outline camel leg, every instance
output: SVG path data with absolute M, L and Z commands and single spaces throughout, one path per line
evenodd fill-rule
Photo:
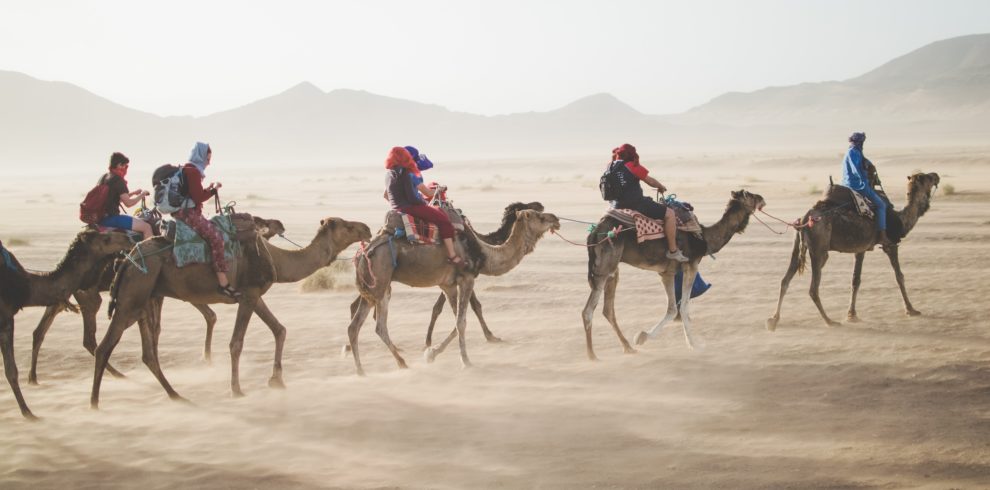
M 429 348 L 432 344 L 432 335 L 436 323 L 443 310 L 446 300 L 444 293 L 441 293 L 434 305 L 426 336 L 425 347 Z
M 908 298 L 904 281 L 904 277 L 899 264 L 898 247 L 895 245 L 886 247 L 885 246 L 884 250 L 888 257 L 895 273 L 895 277 L 901 293 L 905 309 L 906 315 L 913 316 L 921 315 L 921 312 L 913 308 Z
M 93 356 L 97 343 L 96 339 L 97 323 L 96 318 L 102 304 L 102 299 L 97 287 L 87 290 L 81 290 L 74 293 L 74 297 L 78 303 L 83 322 L 84 331 L 83 336 L 83 347 Z M 108 363 L 107 370 L 114 378 L 125 378 L 126 376 Z
M 662 332 L 663 328 L 678 316 L 682 316 L 678 309 L 674 287 L 674 274 L 660 274 L 661 281 L 668 301 L 667 305 L 667 309 L 663 318 L 648 331 L 642 331 L 638 333 L 634 340 L 636 345 L 643 345 L 647 340 L 658 336 Z
M 809 248 L 809 257 L 812 267 L 812 274 L 811 285 L 809 291 L 810 296 L 827 326 L 840 326 L 841 323 L 830 319 L 824 309 L 820 299 L 819 291 L 822 274 L 822 270 L 828 258 L 828 252 L 823 250 L 820 254 L 816 253 L 814 248 Z
M 58 306 L 48 306 L 33 333 L 32 353 L 28 384 L 33 385 L 38 385 L 37 372 L 37 364 L 41 347 L 48 332 L 60 310 Z
M 694 281 L 696 280 L 698 267 L 696 262 L 691 262 L 683 265 L 683 269 L 682 290 L 684 293 L 678 309 L 681 317 L 684 336 L 687 346 L 693 350 L 698 350 L 700 347 L 696 343 L 691 333 L 691 321 L 689 305 L 690 305 L 690 293 L 692 290 Z
M 487 341 L 491 343 L 497 343 L 502 342 L 502 339 L 494 335 L 489 328 L 482 314 L 482 304 L 473 291 L 470 300 L 470 305 L 481 325 L 484 334 Z
M 118 343 L 124 331 L 137 321 L 139 317 L 143 313 L 141 309 L 125 309 L 118 307 L 102 340 L 95 350 L 95 364 L 94 377 L 91 395 L 91 408 L 99 409 L 99 393 L 103 375 L 113 350 Z M 145 341 L 142 336 L 142 343 Z
M 592 331 L 592 326 L 593 314 L 602 295 L 604 288 L 604 283 L 609 277 L 605 275 L 595 275 L 592 280 L 592 289 L 582 313 L 582 318 L 586 336 L 586 352 L 589 359 L 593 361 L 598 360 L 593 350 Z
M 440 344 L 439 346 L 433 347 L 427 347 L 424 352 L 425 359 L 428 363 L 432 363 L 438 354 L 442 353 L 457 335 L 456 323 L 454 328 Z M 440 286 L 448 302 L 450 302 L 456 316 L 457 308 L 459 303 L 457 297 L 458 292 L 456 286 Z
M 231 388 L 232 396 L 237 397 L 243 397 L 244 394 L 240 387 L 239 378 L 239 361 L 243 346 L 243 342 L 249 322 L 258 302 L 261 298 L 253 297 L 246 297 L 242 296 L 238 305 L 234 330 L 229 346 L 231 358 Z
M 361 327 L 372 308 L 371 302 L 360 295 L 357 301 L 357 307 L 351 319 L 351 322 L 348 327 L 348 331 L 349 347 L 354 359 L 357 374 L 360 376 L 365 376 L 360 360 L 358 349 L 358 337 Z
M 388 307 L 392 290 L 388 288 L 383 296 L 380 300 L 377 306 L 376 332 L 392 354 L 396 361 L 400 369 L 405 369 L 409 367 L 399 353 L 397 349 L 390 339 L 387 326 Z
M 632 347 L 624 336 L 617 322 L 617 318 L 615 312 L 615 299 L 618 281 L 619 281 L 619 272 L 617 269 L 615 273 L 607 278 L 604 287 L 604 295 L 603 316 L 608 320 L 617 336 L 623 348 L 625 353 L 636 353 L 637 351 Z
M 471 367 L 471 363 L 468 357 L 466 347 L 466 313 L 470 298 L 473 292 L 474 278 L 470 276 L 463 276 L 459 279 L 461 283 L 458 288 L 457 321 L 457 328 L 462 367 L 466 368 Z
M 275 342 L 275 347 L 273 373 L 268 383 L 269 387 L 284 389 L 285 387 L 282 375 L 282 356 L 287 329 L 277 320 L 266 304 L 260 297 L 255 305 L 254 312 L 269 328 L 272 331 Z
M 771 317 L 766 320 L 765 326 L 768 331 L 774 332 L 779 321 L 783 299 L 788 289 L 789 284 L 798 270 L 800 263 L 801 230 L 797 230 L 795 238 L 790 263 L 786 272 L 781 281 L 778 300 L 776 309 Z
M 854 323 L 860 321 L 857 315 L 856 308 L 856 301 L 861 282 L 861 276 L 863 263 L 865 256 L 865 252 L 856 253 L 851 290 L 851 296 L 849 308 L 847 315 L 847 320 Z
M 185 400 L 173 389 L 161 370 L 158 352 L 158 341 L 161 329 L 160 315 L 163 298 L 155 298 L 150 301 L 142 316 L 138 321 L 142 344 L 142 360 L 155 377 L 172 400 L 183 401 Z
M 36 420 L 37 418 L 29 409 L 23 396 L 19 385 L 17 369 L 14 354 L 14 318 L 11 316 L 4 316 L 0 321 L 0 352 L 3 356 L 5 375 L 21 411 L 23 417 L 29 420 Z
M 216 313 L 206 304 L 193 304 L 193 307 L 197 309 L 202 315 L 206 323 L 206 334 L 204 348 L 204 361 L 209 364 L 212 364 L 212 353 L 211 349 L 213 332 L 217 319 Z

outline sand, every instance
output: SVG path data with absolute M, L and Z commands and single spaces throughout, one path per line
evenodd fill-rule
M 81 318 L 68 312 L 58 317 L 41 352 L 38 387 L 27 385 L 32 333 L 43 309 L 30 308 L 17 315 L 16 347 L 25 397 L 41 423 L 24 422 L 4 381 L 0 387 L 0 488 L 25 488 L 877 488 L 990 488 L 990 280 L 990 215 L 990 150 L 985 148 L 897 149 L 871 150 L 895 204 L 904 205 L 904 176 L 918 170 L 939 172 L 943 182 L 930 210 L 903 243 L 900 254 L 910 297 L 923 316 L 906 317 L 888 261 L 879 250 L 867 256 L 858 307 L 862 322 L 829 329 L 823 324 L 806 293 L 810 275 L 795 277 L 776 333 L 765 330 L 791 250 L 792 234 L 775 235 L 755 222 L 700 268 L 714 288 L 693 303 L 694 333 L 705 349 L 693 352 L 685 346 L 679 323 L 627 356 L 598 310 L 593 337 L 600 362 L 586 359 L 580 312 L 587 298 L 586 251 L 548 234 L 516 270 L 502 277 L 481 277 L 476 285 L 489 325 L 504 343 L 486 343 L 473 316 L 468 321 L 468 349 L 475 367 L 462 370 L 455 345 L 429 365 L 420 354 L 435 290 L 394 287 L 389 329 L 411 367 L 400 371 L 368 322 L 360 336 L 366 377 L 355 376 L 352 359 L 341 357 L 354 278 L 338 272 L 333 289 L 303 292 L 299 284 L 274 285 L 265 300 L 288 330 L 284 361 L 286 390 L 267 388 L 274 345 L 270 332 L 255 318 L 250 325 L 240 368 L 245 398 L 230 397 L 227 346 L 235 308 L 220 305 L 213 364 L 202 361 L 203 320 L 191 306 L 167 299 L 160 345 L 163 367 L 174 387 L 194 404 L 171 403 L 141 361 L 138 329 L 127 330 L 111 361 L 129 377 L 104 379 L 100 411 L 88 409 L 94 362 L 81 345 Z M 732 190 L 744 188 L 765 196 L 768 212 L 792 220 L 814 203 L 829 174 L 839 177 L 839 148 L 820 152 L 643 156 L 645 165 L 678 196 L 693 203 L 703 224 L 718 220 Z M 291 239 L 307 243 L 323 216 L 340 216 L 379 227 L 385 207 L 379 196 L 383 177 L 378 161 L 342 169 L 274 167 L 260 173 L 217 158 L 211 170 L 240 210 L 284 221 Z M 597 192 L 600 157 L 547 160 L 443 163 L 426 175 L 450 185 L 452 197 L 481 231 L 494 229 L 506 203 L 537 200 L 561 217 L 595 222 L 605 208 Z M 0 237 L 28 268 L 46 270 L 55 265 L 78 227 L 75 207 L 100 170 L 48 173 L 21 169 L 0 183 Z M 657 275 L 623 266 L 617 307 L 620 324 L 629 339 L 662 317 L 666 303 Z M 832 318 L 845 319 L 853 256 L 834 254 L 825 269 L 822 294 Z M 586 224 L 565 222 L 561 234 L 582 242 Z M 147 181 L 154 164 L 134 163 L 131 182 Z M 455 323 L 448 309 L 437 330 L 445 334 Z M 109 321 L 100 314 L 100 337 Z

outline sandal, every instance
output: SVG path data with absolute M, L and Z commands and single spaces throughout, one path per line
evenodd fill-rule
M 223 295 L 235 300 L 240 299 L 241 293 L 235 289 L 233 289 L 229 284 L 224 286 L 218 286 L 218 292 Z
M 459 270 L 464 270 L 467 268 L 467 264 L 459 255 L 447 256 L 447 262 L 452 265 Z

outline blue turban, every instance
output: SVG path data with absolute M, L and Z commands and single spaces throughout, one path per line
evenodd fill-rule
M 424 171 L 433 168 L 434 164 L 429 160 L 425 154 L 421 154 L 416 147 L 410 146 L 403 147 L 409 152 L 413 159 L 416 163 L 417 167 L 420 171 Z
M 848 141 L 855 147 L 861 149 L 865 141 L 866 137 L 865 132 L 853 132 L 849 137 Z

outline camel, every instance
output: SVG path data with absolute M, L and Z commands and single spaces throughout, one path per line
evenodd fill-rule
M 102 303 L 100 293 L 108 291 L 114 275 L 114 257 L 110 256 L 85 274 L 79 289 L 72 293 L 83 319 L 83 347 L 93 356 L 96 346 L 96 316 Z M 33 333 L 32 355 L 28 383 L 32 385 L 38 385 L 37 365 L 42 345 L 50 328 L 58 314 L 66 309 L 60 305 L 49 305 Z M 217 320 L 216 313 L 205 304 L 192 304 L 202 314 L 206 323 L 206 335 L 204 351 L 204 360 L 211 362 L 211 344 L 213 329 Z M 286 230 L 279 220 L 271 220 L 255 217 L 254 220 L 259 233 L 267 240 L 276 235 L 281 235 Z M 109 364 L 106 369 L 114 377 L 121 378 L 125 376 Z
M 822 318 L 828 326 L 837 326 L 842 324 L 828 317 L 822 305 L 819 294 L 821 272 L 828 258 L 828 251 L 856 254 L 847 320 L 854 323 L 860 321 L 856 311 L 856 299 L 861 280 L 862 267 L 866 252 L 871 250 L 878 244 L 875 220 L 862 217 L 853 211 L 836 212 L 827 208 L 825 201 L 821 201 L 804 215 L 802 223 L 813 222 L 813 226 L 800 228 L 796 232 L 790 264 L 781 282 L 779 296 L 775 312 L 766 322 L 767 331 L 775 331 L 780 318 L 780 312 L 784 296 L 795 273 L 804 271 L 807 254 L 811 256 L 812 278 L 809 293 Z M 938 173 L 918 173 L 907 177 L 907 205 L 896 213 L 904 228 L 904 235 L 911 231 L 920 217 L 928 211 L 933 191 L 939 183 Z M 882 246 L 893 268 L 907 316 L 921 315 L 911 304 L 908 298 L 899 261 L 897 244 Z
M 4 261 L 0 261 L 2 272 L 0 286 L 0 351 L 3 355 L 5 374 L 24 417 L 28 419 L 36 419 L 26 404 L 20 390 L 13 348 L 14 316 L 24 306 L 37 306 L 65 305 L 72 292 L 77 290 L 85 274 L 105 257 L 114 255 L 131 247 L 133 243 L 127 234 L 118 232 L 99 232 L 93 229 L 86 229 L 77 235 L 63 258 L 52 272 L 38 274 L 29 272 L 23 269 L 11 253 L 7 253 L 15 270 L 8 268 Z
M 505 243 L 497 246 L 489 245 L 480 240 L 468 228 L 462 239 L 455 240 L 458 254 L 466 259 L 467 269 L 460 271 L 447 261 L 445 250 L 439 246 L 413 245 L 404 240 L 395 240 L 389 245 L 380 242 L 386 238 L 382 235 L 375 239 L 382 246 L 373 247 L 357 264 L 356 275 L 360 301 L 348 327 L 349 346 L 354 359 L 357 375 L 364 375 L 357 346 L 358 334 L 370 311 L 374 308 L 377 313 L 376 332 L 389 349 L 400 368 L 407 368 L 406 363 L 389 337 L 387 325 L 388 307 L 391 294 L 391 282 L 396 281 L 415 287 L 440 287 L 456 311 L 456 328 L 439 348 L 431 347 L 426 350 L 426 358 L 429 363 L 442 351 L 454 336 L 458 337 L 462 364 L 465 368 L 470 366 L 465 340 L 466 310 L 477 274 L 498 275 L 512 269 L 535 248 L 535 244 L 547 231 L 559 229 L 559 222 L 555 215 L 531 210 L 517 211 L 516 220 Z M 393 266 L 390 246 L 394 247 L 397 266 Z
M 603 291 L 605 298 L 603 313 L 617 335 L 625 353 L 636 353 L 635 349 L 629 344 L 618 325 L 615 313 L 615 298 L 619 277 L 618 264 L 622 262 L 637 268 L 659 273 L 668 300 L 666 314 L 649 332 L 643 330 L 636 335 L 635 343 L 642 346 L 648 338 L 656 337 L 668 323 L 680 313 L 686 344 L 693 349 L 697 347 L 690 332 L 691 320 L 689 310 L 690 294 L 685 294 L 678 308 L 675 300 L 674 279 L 679 264 L 665 257 L 666 244 L 664 240 L 651 240 L 637 244 L 634 231 L 616 233 L 613 239 L 604 239 L 600 233 L 591 233 L 587 239 L 588 249 L 588 278 L 591 291 L 582 314 L 586 338 L 586 354 L 591 361 L 598 360 L 592 345 L 592 317 Z M 683 269 L 682 291 L 691 292 L 700 261 L 705 255 L 717 253 L 729 242 L 734 234 L 742 233 L 746 228 L 750 215 L 765 205 L 764 197 L 744 190 L 733 191 L 722 218 L 710 227 L 702 227 L 702 240 L 685 233 L 678 236 L 678 245 L 691 260 L 680 265 Z M 596 226 L 595 230 L 612 230 L 621 224 L 613 218 L 607 216 L 602 218 Z
M 96 349 L 96 362 L 90 406 L 98 409 L 101 380 L 110 356 L 124 331 L 138 321 L 142 338 L 143 360 L 172 400 L 184 400 L 170 385 L 161 370 L 158 359 L 158 338 L 161 326 L 158 312 L 161 298 L 165 296 L 199 304 L 236 303 L 218 292 L 212 267 L 206 264 L 193 264 L 177 269 L 169 254 L 154 254 L 168 243 L 162 238 L 148 239 L 138 245 L 145 251 L 147 274 L 126 265 L 117 272 L 111 290 L 110 308 L 112 319 L 105 336 Z M 252 313 L 256 314 L 271 328 L 276 340 L 275 362 L 269 386 L 282 387 L 281 357 L 285 331 L 261 298 L 280 275 L 283 281 L 298 280 L 331 262 L 341 250 L 353 243 L 370 239 L 371 233 L 367 225 L 338 218 L 322 219 L 316 237 L 309 246 L 299 251 L 285 251 L 270 245 L 259 237 L 243 243 L 245 252 L 233 262 L 229 275 L 242 296 L 236 301 L 238 307 L 234 330 L 230 344 L 231 362 L 231 390 L 234 397 L 244 396 L 239 381 L 239 361 L 245 332 Z

